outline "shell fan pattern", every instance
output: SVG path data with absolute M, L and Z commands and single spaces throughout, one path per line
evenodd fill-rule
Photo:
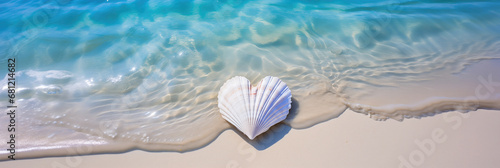
M 227 81 L 220 89 L 218 97 L 218 106 L 223 118 L 233 125 L 246 135 L 252 140 L 257 136 L 268 130 L 272 126 L 285 119 L 288 114 L 291 107 L 291 92 L 287 85 L 277 77 L 267 76 L 259 82 L 257 86 L 253 87 L 248 79 L 240 76 L 236 76 Z

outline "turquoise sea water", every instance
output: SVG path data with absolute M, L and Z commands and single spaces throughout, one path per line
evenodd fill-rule
M 8 76 L 7 62 L 9 58 L 16 58 L 16 75 L 17 135 L 19 157 L 38 157 L 67 154 L 65 149 L 77 146 L 95 147 L 82 153 L 116 152 L 135 148 L 165 151 L 185 151 L 205 145 L 230 126 L 219 114 L 217 106 L 217 93 L 224 82 L 236 75 L 245 76 L 255 84 L 264 77 L 269 75 L 278 77 L 288 84 L 294 98 L 291 115 L 284 123 L 294 128 L 306 128 L 323 121 L 338 117 L 347 108 L 377 119 L 392 119 L 416 118 L 452 110 L 468 111 L 479 108 L 500 109 L 500 11 L 500 1 L 356 1 L 297 0 L 289 1 L 278 0 L 262 1 L 228 0 L 224 1 L 180 0 L 121 1 L 117 0 L 64 0 L 30 1 L 0 1 L 0 61 L 4 68 L 0 68 L 0 74 L 5 75 L 2 81 L 1 106 L 8 106 L 7 84 Z M 1 115 L 0 126 L 8 125 L 9 116 Z M 0 138 L 7 140 L 9 132 L 0 130 Z M 7 159 L 7 151 L 1 151 L 1 159 Z

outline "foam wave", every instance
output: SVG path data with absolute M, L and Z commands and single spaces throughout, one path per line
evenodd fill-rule
M 478 109 L 491 109 L 498 110 L 500 107 L 500 95 L 492 95 L 492 98 L 485 100 L 478 99 L 477 97 L 455 98 L 441 98 L 437 97 L 424 100 L 415 104 L 400 104 L 380 106 L 372 106 L 354 103 L 346 103 L 350 110 L 368 115 L 372 118 L 378 120 L 385 120 L 390 118 L 401 121 L 405 118 L 417 118 L 436 115 L 443 112 L 454 111 L 464 112 L 475 111 Z

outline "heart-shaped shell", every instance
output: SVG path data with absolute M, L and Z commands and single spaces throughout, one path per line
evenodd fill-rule
M 253 139 L 257 136 L 266 131 L 275 124 L 285 119 L 288 114 L 291 107 L 291 92 L 287 85 L 278 78 L 276 77 L 268 76 L 261 80 L 256 87 L 252 87 L 250 81 L 244 77 L 236 76 L 227 81 L 220 89 L 218 97 L 218 106 L 223 118 L 232 124 L 251 139 Z

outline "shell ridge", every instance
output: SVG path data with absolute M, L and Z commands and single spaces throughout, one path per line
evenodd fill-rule
M 237 106 L 235 107 L 236 104 L 235 103 L 238 103 L 242 101 L 242 100 L 239 94 L 243 95 L 240 90 L 240 87 L 238 86 L 241 86 L 242 79 L 246 79 L 246 78 L 239 76 L 237 77 L 235 77 L 233 81 L 230 85 L 232 88 L 231 92 L 229 93 L 232 93 L 231 97 L 227 97 L 229 98 L 233 98 L 234 99 L 228 99 L 228 104 L 229 102 L 229 100 L 233 101 L 233 103 L 230 103 L 233 108 L 233 111 L 241 111 L 241 106 Z M 239 130 L 240 129 L 244 129 L 244 124 L 245 126 L 244 120 L 241 120 L 241 113 L 234 113 L 235 119 L 234 121 L 238 123 Z
M 224 118 L 233 124 L 236 125 L 234 122 L 235 119 L 234 119 L 230 113 L 228 113 L 232 108 L 233 107 L 228 107 L 227 99 L 225 96 L 226 91 L 230 84 L 231 80 L 229 80 L 221 87 L 221 91 L 220 91 L 218 96 L 219 102 L 218 106 L 221 110 L 221 114 L 222 113 Z
M 288 110 L 290 110 L 286 107 L 286 102 L 281 103 L 285 105 L 282 105 L 280 109 L 279 107 L 276 111 L 278 111 L 273 115 L 269 117 L 268 118 L 266 123 L 263 124 L 261 124 L 269 127 L 277 123 L 277 120 L 280 121 L 286 119 L 287 114 L 288 116 Z M 275 121 L 276 123 L 274 123 Z
M 256 100 L 259 100 L 256 107 L 258 107 L 253 111 L 251 112 L 254 120 L 252 120 L 251 126 L 253 130 L 252 131 L 250 137 L 252 139 L 258 135 L 259 129 L 259 125 L 258 123 L 259 119 L 259 115 L 260 115 L 264 105 L 265 105 L 266 99 L 264 98 L 265 94 L 265 89 L 261 89 L 266 87 L 269 81 L 267 77 L 266 77 L 260 81 L 255 88 L 256 93 L 255 94 Z
M 273 105 L 276 100 L 275 98 L 276 96 L 274 93 L 275 90 L 278 85 L 274 85 L 269 88 L 270 91 L 268 93 L 269 96 L 266 97 L 266 102 L 263 109 L 259 115 L 259 121 L 258 126 L 259 124 L 259 130 L 262 129 L 262 124 L 266 122 L 267 117 L 264 117 L 273 112 Z M 269 85 L 266 85 L 265 91 L 267 92 L 268 88 Z M 272 78 L 268 81 L 273 82 L 270 80 L 274 78 L 271 77 Z M 268 101 L 270 99 L 273 101 Z M 279 82 L 278 80 L 277 82 Z
M 261 100 L 261 98 L 259 94 L 259 88 L 262 84 L 262 81 L 260 81 L 257 85 L 256 87 L 252 87 L 252 96 L 254 97 L 255 103 L 253 105 L 251 113 L 252 121 L 251 119 L 252 136 L 253 136 L 257 119 L 256 115 L 256 111 L 259 109 L 254 107 L 259 107 L 261 102 L 256 100 Z
M 254 87 L 252 86 L 250 81 L 249 80 L 250 86 L 249 90 L 250 94 L 249 95 L 250 99 L 249 110 L 248 112 L 251 114 L 253 114 L 253 112 L 255 109 L 255 101 L 257 100 L 255 95 L 254 94 L 255 90 L 256 92 L 256 87 Z M 250 117 L 252 124 L 254 119 L 252 115 L 251 118 Z M 252 125 L 251 127 L 253 127 Z
M 285 119 L 288 114 L 288 109 L 289 111 L 288 104 L 291 104 L 286 100 L 286 96 L 281 96 L 283 97 L 277 98 L 281 100 L 277 102 L 273 107 L 273 111 L 275 111 L 276 112 L 272 113 L 269 115 L 263 120 L 261 121 L 265 121 L 261 124 L 263 128 L 264 127 L 269 127 L 277 123 L 276 119 L 273 118 L 277 118 L 281 119 L 281 118 Z
M 261 124 L 263 120 L 263 117 L 261 116 L 264 116 L 270 112 L 271 112 L 272 109 L 270 109 L 269 104 L 269 99 L 271 99 L 273 95 L 272 92 L 273 91 L 271 88 L 269 92 L 268 89 L 269 88 L 273 86 L 270 86 L 270 83 L 273 82 L 273 77 L 268 76 L 264 78 L 266 81 L 266 85 L 260 89 L 264 90 L 262 92 L 263 96 L 265 96 L 264 103 L 261 107 L 262 107 L 259 111 L 258 113 L 256 127 L 256 132 L 260 132 L 262 129 Z
M 239 79 L 239 86 L 241 89 L 237 90 L 241 93 L 240 97 L 241 99 L 239 103 L 243 103 L 243 106 L 240 106 L 241 109 L 240 109 L 238 114 L 243 115 L 247 118 L 248 118 L 248 103 L 247 105 L 248 97 L 248 86 L 249 80 L 243 77 Z M 245 123 L 248 121 L 246 120 L 241 121 Z M 249 131 L 248 128 L 246 128 L 248 132 Z
M 261 113 L 263 109 L 263 106 L 264 106 L 267 99 L 266 97 L 265 99 L 263 98 L 265 95 L 265 89 L 260 89 L 267 86 L 269 79 L 268 81 L 268 77 L 265 77 L 265 78 L 261 80 L 257 86 L 257 91 L 256 96 L 258 100 L 260 100 L 257 105 L 257 109 L 258 110 L 251 112 L 256 114 L 255 118 L 259 118 L 258 117 Z M 258 128 L 258 123 L 256 122 L 254 123 L 252 123 L 252 128 L 253 126 L 254 130 L 252 134 L 256 134 L 256 132 L 255 132 Z M 261 105 L 262 103 L 263 105 Z
M 283 101 L 281 97 L 281 92 L 277 92 L 278 90 L 282 90 L 283 88 L 282 81 L 275 77 L 270 78 L 274 80 L 271 82 L 275 84 L 269 89 L 270 93 L 268 97 L 273 101 L 267 101 L 266 107 L 264 112 L 259 117 L 259 132 L 264 132 L 267 127 L 268 124 L 270 119 L 279 113 L 280 113 L 276 107 L 276 105 L 281 103 Z M 276 123 L 272 123 L 273 126 Z M 268 90 L 268 88 L 265 89 Z
M 275 82 L 279 84 L 274 85 L 274 86 L 271 90 L 273 91 L 269 94 L 273 95 L 272 100 L 274 101 L 270 101 L 267 108 L 268 109 L 267 114 L 271 113 L 274 108 L 277 102 L 278 103 L 283 100 L 281 100 L 281 95 L 282 95 L 281 93 L 277 94 L 276 95 L 276 91 L 281 89 L 281 83 L 278 78 L 278 80 Z
M 237 116 L 232 115 L 230 112 L 231 111 L 224 111 L 223 114 L 223 118 L 224 118 L 228 121 L 235 126 L 239 128 L 241 128 L 241 123 Z
M 231 111 L 224 105 L 226 104 L 223 104 L 218 107 L 221 109 L 221 113 L 223 114 L 223 117 L 225 117 L 229 119 L 231 123 L 235 123 L 232 121 L 234 121 L 238 120 L 232 115 L 230 115 L 232 114 L 228 112 Z
M 234 92 L 237 87 L 235 87 L 238 82 L 239 84 L 240 80 L 238 80 L 245 77 L 237 76 L 236 76 L 226 82 L 221 89 L 222 94 L 218 95 L 220 96 L 223 95 L 223 103 L 222 101 L 223 106 L 227 107 L 228 105 L 228 111 L 224 111 L 223 115 L 227 117 L 225 118 L 229 118 L 229 120 L 227 119 L 230 123 L 237 127 L 237 128 L 242 129 L 243 127 L 242 121 L 241 121 L 239 116 L 238 113 L 234 114 L 230 112 L 233 111 L 237 111 L 238 109 L 234 107 L 234 104 L 229 102 L 228 100 L 227 93 L 229 93 Z M 233 94 L 229 96 L 232 96 L 237 93 L 233 93 Z M 225 89 L 228 88 L 230 89 Z

